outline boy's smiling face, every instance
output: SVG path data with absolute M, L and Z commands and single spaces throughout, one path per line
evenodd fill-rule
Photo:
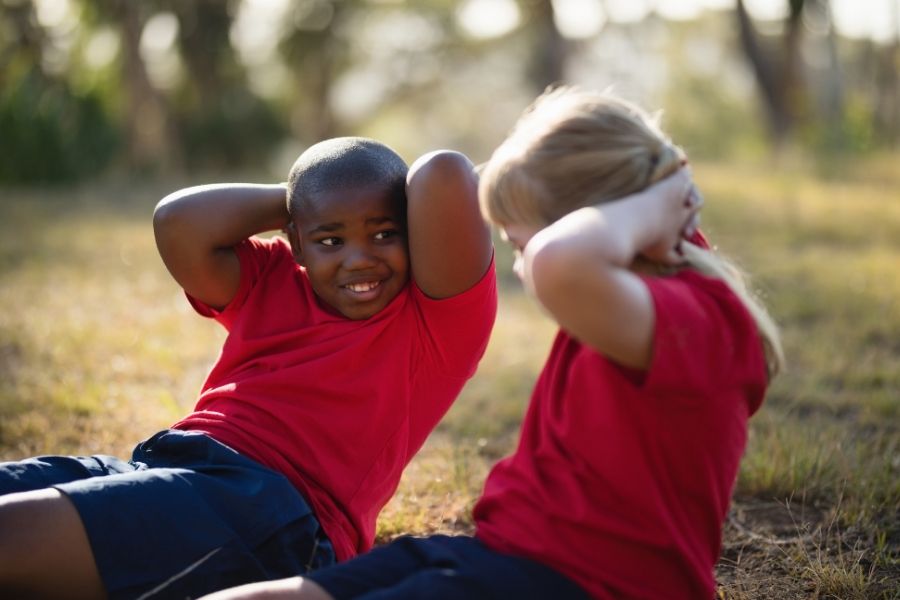
M 313 289 L 320 299 L 350 319 L 363 319 L 373 316 L 382 309 L 402 290 L 409 277 L 409 261 L 405 225 L 405 206 L 388 188 L 380 187 L 352 187 L 322 192 L 304 201 L 302 208 L 294 217 L 290 239 L 297 262 L 305 268 Z

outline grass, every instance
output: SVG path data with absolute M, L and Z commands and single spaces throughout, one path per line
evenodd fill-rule
M 696 178 L 707 196 L 703 227 L 718 246 L 748 271 L 782 328 L 790 368 L 772 387 L 762 411 L 754 417 L 725 532 L 722 556 L 717 572 L 720 597 L 731 599 L 793 598 L 900 599 L 900 217 L 900 174 L 896 156 L 848 167 L 825 178 L 804 167 L 696 164 Z M 126 456 L 135 443 L 188 412 L 225 336 L 218 325 L 195 316 L 156 256 L 149 219 L 155 200 L 178 185 L 129 187 L 121 183 L 103 183 L 77 189 L 0 189 L 0 363 L 0 461 L 44 453 L 108 453 Z M 500 246 L 501 309 L 491 343 L 476 376 L 406 472 L 398 492 L 379 520 L 380 541 L 406 532 L 471 532 L 470 510 L 492 463 L 513 449 L 532 385 L 556 330 L 509 274 L 510 253 Z

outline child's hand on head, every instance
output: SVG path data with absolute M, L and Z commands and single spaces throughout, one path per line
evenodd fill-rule
M 669 265 L 677 265 L 683 262 L 681 251 L 681 241 L 690 238 L 699 226 L 699 213 L 703 203 L 702 198 L 692 181 L 688 167 L 682 167 L 673 174 L 649 187 L 637 197 L 642 204 L 641 210 L 645 210 L 651 224 L 647 242 L 641 250 L 642 255 L 653 262 Z

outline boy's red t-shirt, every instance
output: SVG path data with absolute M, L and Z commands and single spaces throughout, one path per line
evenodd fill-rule
M 381 311 L 367 320 L 351 320 L 323 306 L 311 288 L 304 269 L 295 263 L 288 244 L 278 237 L 268 240 L 253 237 L 235 247 L 241 264 L 241 281 L 234 299 L 220 313 L 189 297 L 200 314 L 217 319 L 229 332 L 220 355 L 204 384 L 194 412 L 172 427 L 201 431 L 286 476 L 308 500 L 341 561 L 372 546 L 377 515 L 395 491 L 403 469 L 474 373 L 488 342 L 497 307 L 494 265 L 470 290 L 445 300 L 429 299 L 412 281 Z
M 474 510 L 478 538 L 495 550 L 539 560 L 574 580 L 595 598 L 653 598 L 684 599 L 713 598 L 715 585 L 713 572 L 721 547 L 721 532 L 746 440 L 748 417 L 760 407 L 767 381 L 762 344 L 751 316 L 725 283 L 685 270 L 669 278 L 645 278 L 654 300 L 655 318 L 652 364 L 646 373 L 625 369 L 560 330 L 534 391 L 516 452 L 496 465 Z

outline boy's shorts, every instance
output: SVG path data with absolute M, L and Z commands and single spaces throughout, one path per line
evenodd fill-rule
M 403 537 L 344 563 L 312 573 L 304 577 L 319 584 L 337 600 L 357 599 L 380 600 L 395 599 L 474 600 L 489 599 L 504 600 L 511 599 L 590 600 L 588 594 L 574 582 L 549 567 L 534 561 L 493 551 L 474 537 L 433 535 L 425 538 Z
M 42 457 L 16 462 L 0 463 L 0 494 L 53 487 L 61 491 L 74 503 L 85 526 L 98 568 L 110 598 L 190 598 L 235 585 L 301 574 L 335 562 L 334 551 L 307 502 L 285 477 L 247 458 L 202 433 L 171 430 L 160 432 L 135 448 L 131 462 L 108 456 L 72 457 L 58 456 Z

